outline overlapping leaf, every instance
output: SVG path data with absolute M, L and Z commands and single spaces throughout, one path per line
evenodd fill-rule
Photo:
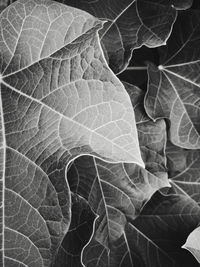
M 87 200 L 89 205 L 98 216 L 95 225 L 95 229 L 90 241 L 82 253 L 82 262 L 87 266 L 120 266 L 126 263 L 129 266 L 134 266 L 135 257 L 135 252 L 130 250 L 130 246 L 137 247 L 136 244 L 130 244 L 130 236 L 128 242 L 126 230 L 127 226 L 127 221 L 132 221 L 138 214 L 143 204 L 151 197 L 154 192 L 160 188 L 168 185 L 168 180 L 163 178 L 158 178 L 135 164 L 112 164 L 104 162 L 100 160 L 85 156 L 77 158 L 68 172 L 68 178 L 71 190 L 82 197 Z M 68 249 L 66 254 L 70 254 Z M 71 259 L 75 256 L 71 254 Z
M 200 155 L 199 150 L 189 150 L 185 149 L 175 146 L 168 141 L 166 151 L 167 159 L 167 163 L 169 171 L 170 184 L 172 185 L 173 189 L 173 193 L 180 197 L 185 197 L 189 199 L 193 199 L 200 206 L 200 173 L 199 174 Z M 181 244 L 183 248 L 189 250 L 194 256 L 199 261 L 198 254 L 199 254 L 198 249 L 199 239 L 198 232 L 198 228 L 196 229 L 191 229 L 190 233 L 186 232 L 188 236 L 185 245 Z M 200 216 L 197 222 L 200 223 Z
M 198 227 L 193 231 L 192 232 L 188 237 L 185 244 L 181 247 L 184 248 L 190 251 L 199 263 L 200 263 L 200 227 Z
M 123 236 L 126 240 L 126 244 L 129 251 L 124 251 L 124 247 L 120 246 L 123 240 L 120 242 L 115 244 L 115 247 L 110 251 L 110 255 L 109 259 L 111 258 L 113 253 L 113 249 L 115 249 L 115 256 L 116 254 L 120 257 L 124 255 L 120 263 L 120 265 L 116 265 L 116 262 L 113 263 L 105 260 L 105 249 L 98 243 L 93 240 L 90 248 L 86 247 L 85 254 L 85 259 L 88 267 L 107 266 L 129 266 L 146 267 L 153 266 L 158 267 L 162 266 L 167 267 L 169 266 L 174 267 L 178 267 L 174 260 L 167 255 L 164 251 L 158 247 L 149 239 L 137 228 L 131 223 L 127 223 L 125 226 L 124 236 Z M 101 258 L 99 258 L 99 252 L 101 252 Z M 131 257 L 132 262 L 130 263 L 129 257 Z M 91 261 L 91 255 L 93 256 Z
M 187 0 L 180 4 L 178 1 L 169 1 L 161 0 L 157 1 L 151 0 L 128 0 L 124 1 L 118 0 L 100 0 L 94 1 L 86 0 L 57 0 L 60 2 L 77 7 L 86 11 L 101 19 L 108 21 L 100 32 L 102 44 L 110 67 L 117 73 L 118 73 L 124 70 L 128 64 L 132 54 L 132 50 L 143 45 L 150 47 L 154 47 L 159 46 L 165 43 L 171 33 L 171 29 L 176 18 L 176 10 L 172 7 L 173 3 L 176 8 L 189 8 L 193 0 Z
M 170 182 L 174 189 L 177 194 L 182 194 L 190 197 L 194 200 L 200 205 L 200 167 L 199 169 L 200 163 L 200 150 L 188 150 L 181 148 L 175 146 L 169 142 L 168 142 L 166 151 L 168 166 Z
M 147 113 L 155 120 L 162 117 L 168 118 L 170 121 L 170 138 L 173 143 L 183 148 L 194 149 L 200 148 L 200 127 L 199 123 L 200 119 L 199 106 L 200 93 L 199 95 L 200 81 L 199 77 L 200 59 L 200 19 L 199 12 L 187 11 L 180 14 L 168 43 L 167 47 L 159 50 L 161 55 L 160 64 L 158 68 L 150 64 L 148 69 L 149 73 L 149 86 L 145 104 Z
M 174 194 L 164 195 L 159 192 L 157 192 L 152 198 L 145 206 L 140 214 L 132 224 L 145 236 L 147 242 L 151 241 L 153 246 L 158 249 L 158 256 L 160 251 L 170 257 L 174 263 L 174 266 L 185 267 L 191 266 L 195 267 L 199 266 L 195 259 L 188 253 L 181 248 L 181 247 L 185 242 L 189 233 L 196 228 L 200 221 L 200 208 L 194 200 L 187 196 L 183 195 Z M 165 264 L 161 261 L 160 265 L 149 264 L 149 266 L 162 266 Z
M 152 122 L 147 115 L 145 111 L 143 106 L 144 100 L 144 91 L 133 85 L 123 82 L 124 86 L 130 97 L 135 112 L 137 129 L 138 131 L 139 142 L 143 160 L 145 163 L 146 169 L 151 173 L 160 178 L 167 177 L 166 158 L 165 151 L 167 138 L 166 133 L 166 125 L 164 119 L 159 120 L 155 122 Z
M 50 266 L 56 251 L 68 229 L 70 221 L 70 198 L 68 185 L 66 181 L 66 168 L 71 159 L 82 154 L 93 154 L 111 161 L 134 162 L 143 165 L 140 154 L 133 110 L 128 96 L 122 85 L 109 69 L 104 59 L 100 46 L 97 32 L 102 25 L 98 20 L 85 12 L 50 1 L 30 1 L 20 0 L 11 5 L 0 14 L 0 41 L 1 129 L 1 203 L 1 231 L 3 241 L 1 263 L 4 267 L 19 264 L 41 267 Z
M 95 160 L 90 157 L 82 157 L 76 160 L 68 173 L 68 178 L 71 190 L 85 199 L 99 217 L 96 219 L 94 232 L 90 241 L 83 251 L 80 246 L 79 257 L 82 252 L 82 260 L 85 266 L 118 266 L 122 263 L 122 266 L 133 266 L 137 264 L 142 266 L 143 262 L 142 256 L 136 256 L 138 249 L 142 251 L 142 245 L 135 242 L 131 242 L 137 234 L 137 230 L 128 225 L 127 220 L 133 220 L 138 214 L 142 206 L 153 193 L 160 188 L 168 185 L 165 164 L 164 152 L 166 140 L 165 126 L 164 121 L 160 122 L 152 123 L 146 115 L 142 105 L 144 96 L 144 93 L 138 88 L 129 84 L 123 83 L 131 99 L 135 111 L 137 126 L 139 130 L 139 136 L 140 146 L 143 152 L 142 155 L 146 161 L 147 169 L 151 170 L 153 174 L 158 175 L 158 178 L 148 172 L 137 167 L 131 164 L 126 165 L 120 164 L 116 165 L 108 164 L 98 160 Z M 74 262 L 74 258 L 78 260 L 78 256 L 71 252 L 72 243 L 66 243 L 66 247 L 62 250 L 66 252 L 63 258 L 68 259 L 66 262 Z M 145 159 L 145 151 L 149 151 L 148 155 Z M 77 236 L 77 232 L 73 232 L 74 238 Z M 69 242 L 68 233 L 65 240 Z M 145 131 L 144 123 L 148 129 Z M 155 123 L 155 130 L 152 128 Z
M 93 232 L 93 224 L 96 216 L 85 199 L 76 194 L 72 194 L 72 205 L 71 209 L 72 215 L 70 227 L 60 246 L 55 259 L 53 266 L 56 267 L 66 267 L 64 266 L 71 267 L 75 266 L 77 267 L 82 266 L 81 261 L 81 253 L 84 247 L 89 241 Z
M 182 251 L 181 247 L 185 241 L 189 233 L 195 228 L 199 221 L 200 210 L 198 209 L 199 199 L 199 154 L 198 150 L 188 150 L 177 147 L 168 142 L 167 145 L 166 155 L 165 155 L 166 141 L 166 130 L 164 121 L 162 119 L 155 122 L 150 122 L 142 107 L 144 92 L 132 85 L 124 83 L 125 87 L 131 98 L 135 110 L 137 127 L 139 132 L 139 138 L 143 159 L 146 163 L 146 167 L 159 177 L 159 170 L 162 178 L 166 173 L 166 156 L 168 160 L 168 166 L 170 182 L 174 189 L 168 191 L 174 195 L 164 196 L 158 193 L 153 197 L 133 223 L 134 226 L 137 231 L 138 237 L 143 235 L 143 249 L 145 246 L 149 247 L 149 255 L 152 255 L 156 250 L 158 256 L 154 261 L 150 258 L 147 266 L 164 266 L 166 263 L 169 266 L 177 266 L 186 267 L 189 265 L 198 266 L 195 260 L 189 255 Z M 165 257 L 167 254 L 173 262 L 169 263 Z M 148 260 L 148 256 L 143 254 L 143 259 Z M 146 159 L 145 155 L 150 155 Z M 161 261 L 158 264 L 158 258 Z M 137 246 L 139 249 L 140 242 Z M 196 204 L 191 198 L 197 202 Z M 138 251 L 135 247 L 134 251 Z M 144 262 L 142 266 L 145 266 Z

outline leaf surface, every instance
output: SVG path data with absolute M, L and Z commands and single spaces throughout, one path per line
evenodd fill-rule
M 91 239 L 82 251 L 82 261 L 85 266 L 113 266 L 119 266 L 123 263 L 129 266 L 134 266 L 135 256 L 135 252 L 131 252 L 130 246 L 138 246 L 129 244 L 126 234 L 127 222 L 135 219 L 138 215 L 141 208 L 149 199 L 156 190 L 169 185 L 166 177 L 158 178 L 135 164 L 110 164 L 94 158 L 84 156 L 76 159 L 68 172 L 68 179 L 71 191 L 79 195 L 85 199 L 92 210 L 96 213 L 97 217 Z
M 180 248 L 184 243 L 189 233 L 195 229 L 199 223 L 200 219 L 200 208 L 196 202 L 189 197 L 185 195 L 171 193 L 171 192 L 167 195 L 157 192 L 145 206 L 140 214 L 132 224 L 140 231 L 146 236 L 146 239 L 151 241 L 155 246 L 168 255 L 174 262 L 175 266 L 185 267 L 190 266 L 198 267 L 196 260 L 188 253 Z M 163 266 L 162 264 L 159 266 Z
M 169 119 L 170 123 L 170 139 L 175 145 L 189 149 L 200 149 L 200 143 L 199 110 L 199 90 L 200 84 L 199 75 L 200 57 L 199 59 L 200 51 L 199 49 L 200 45 L 200 19 L 199 12 L 187 11 L 180 14 L 166 48 L 159 49 L 161 58 L 160 61 L 160 65 L 158 68 L 150 64 L 148 68 L 149 76 L 148 91 L 146 97 L 145 105 L 147 113 L 152 119 L 165 118 Z
M 151 240 L 141 232 L 131 223 L 127 223 L 125 226 L 125 229 L 123 237 L 126 240 L 125 243 L 128 250 L 127 252 L 122 245 L 124 243 L 122 237 L 112 248 L 109 255 L 109 259 L 111 259 L 113 255 L 113 250 L 115 254 L 115 260 L 118 256 L 118 259 L 123 256 L 122 260 L 118 264 L 115 262 L 104 260 L 106 259 L 105 254 L 105 249 L 98 243 L 93 239 L 89 246 L 85 250 L 85 260 L 88 264 L 85 266 L 91 267 L 96 266 L 94 267 L 101 266 L 101 267 L 108 266 L 128 266 L 147 267 L 152 266 L 159 267 L 161 266 L 166 267 L 170 266 L 174 267 L 178 267 L 175 261 L 171 258 Z M 131 256 L 131 264 L 130 262 L 130 258 Z M 101 255 L 101 257 L 98 256 Z
M 92 154 L 112 162 L 136 162 L 140 165 L 144 166 L 140 153 L 134 115 L 130 100 L 123 86 L 108 67 L 99 44 L 98 31 L 102 26 L 101 22 L 85 12 L 55 2 L 35 0 L 30 1 L 20 0 L 11 5 L 0 14 L 0 82 L 1 90 L 0 117 L 1 189 L 1 200 L 2 204 L 1 211 L 2 255 L 0 260 L 3 266 L 23 265 L 42 267 L 49 266 L 54 259 L 55 254 L 69 227 L 71 216 L 70 204 L 71 200 L 66 174 L 67 167 L 71 160 L 83 154 Z
M 133 229 L 129 226 L 127 221 L 132 220 L 138 215 L 141 208 L 156 190 L 165 186 L 168 186 L 164 152 L 166 141 L 166 134 L 164 120 L 156 123 L 152 123 L 145 113 L 142 103 L 143 103 L 144 93 L 138 88 L 130 84 L 123 83 L 131 99 L 136 116 L 136 123 L 139 135 L 140 146 L 147 170 L 144 170 L 131 164 L 107 164 L 101 161 L 83 157 L 76 159 L 68 174 L 68 178 L 71 190 L 88 201 L 88 204 L 98 216 L 95 222 L 95 229 L 90 241 L 86 247 L 81 252 L 85 266 L 110 266 L 127 265 L 133 266 L 136 264 L 143 266 L 143 261 L 142 256 L 136 256 L 138 249 L 142 251 L 142 244 L 135 242 L 132 244 L 131 239 L 134 240 L 137 233 L 143 239 L 137 229 Z M 145 156 L 145 151 L 149 151 L 146 157 Z M 69 250 L 65 255 L 70 255 Z M 76 257 L 71 254 L 73 260 Z M 102 241 L 107 236 L 106 241 Z M 168 258 L 167 263 L 171 262 Z M 153 245 L 151 250 L 154 251 Z M 71 245 L 66 245 L 67 248 Z
M 71 207 L 72 216 L 70 225 L 69 229 L 62 242 L 57 253 L 55 261 L 53 267 L 77 266 L 76 267 L 82 266 L 81 261 L 81 253 L 84 247 L 89 241 L 93 232 L 93 224 L 96 216 L 85 199 L 76 194 L 72 194 L 72 209 Z
M 187 249 L 187 251 L 188 249 L 200 264 L 200 240 L 199 242 L 200 238 L 200 227 L 198 227 L 193 231 L 192 232 L 188 237 L 185 244 L 181 247 Z
M 116 73 L 122 72 L 127 66 L 132 54 L 132 50 L 144 45 L 151 47 L 156 47 L 165 44 L 171 32 L 171 29 L 176 18 L 176 10 L 171 5 L 170 1 L 161 0 L 157 1 L 151 0 L 128 0 L 124 1 L 118 0 L 100 0 L 94 1 L 86 0 L 57 0 L 60 2 L 82 9 L 103 20 L 107 20 L 108 21 L 100 32 L 101 42 L 109 65 L 113 70 Z M 190 4 L 191 0 L 190 0 L 183 1 Z M 181 4 L 176 2 L 176 8 Z
M 173 187 L 176 193 L 191 197 L 194 200 L 200 205 L 200 168 L 199 170 L 200 162 L 200 150 L 188 150 L 175 146 L 168 141 L 166 149 L 167 163 L 169 173 L 170 183 Z
M 143 160 L 145 162 L 145 166 L 148 171 L 158 177 L 164 178 L 168 177 L 167 173 L 166 162 L 166 157 L 165 153 L 167 137 L 166 134 L 166 124 L 164 119 L 161 119 L 155 122 L 152 121 L 147 115 L 144 109 L 144 104 L 143 106 L 144 100 L 145 92 L 136 86 L 125 82 L 123 82 L 124 86 L 130 97 L 135 114 L 136 120 L 136 124 L 138 132 L 139 142 Z

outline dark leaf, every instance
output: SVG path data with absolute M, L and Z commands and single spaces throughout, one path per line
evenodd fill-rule
M 68 173 L 68 179 L 71 190 L 75 193 L 86 199 L 91 208 L 98 216 L 98 217 L 95 223 L 95 230 L 90 241 L 83 251 L 83 262 L 86 266 L 90 266 L 90 260 L 92 266 L 119 266 L 124 260 L 127 264 L 127 266 L 131 266 L 134 261 L 133 255 L 135 252 L 132 253 L 129 248 L 130 244 L 127 243 L 126 230 L 127 221 L 134 220 L 138 215 L 141 208 L 149 199 L 155 191 L 163 187 L 168 186 L 168 181 L 166 177 L 158 178 L 134 164 L 112 164 L 104 162 L 98 159 L 84 156 L 75 160 Z M 109 265 L 102 265 L 107 263 Z
M 72 194 L 72 208 L 71 210 L 72 214 L 71 223 L 68 232 L 64 238 L 57 254 L 55 262 L 53 266 L 56 267 L 65 267 L 63 266 L 72 267 L 77 267 L 82 266 L 81 261 L 81 253 L 84 247 L 89 241 L 93 232 L 93 224 L 96 216 L 93 212 L 85 199 L 81 197 L 76 194 Z
M 130 223 L 126 223 L 123 234 L 119 240 L 113 244 L 112 249 L 109 254 L 109 258 L 105 256 L 106 250 L 101 244 L 96 242 L 93 238 L 91 242 L 86 248 L 84 253 L 84 257 L 87 267 L 100 267 L 109 266 L 114 267 L 118 266 L 123 267 L 129 266 L 130 267 L 147 267 L 151 266 L 158 267 L 162 266 L 165 267 L 178 267 L 174 259 L 170 257 L 160 248 L 151 240 L 146 236 L 136 227 Z M 116 259 L 121 259 L 120 262 L 116 262 Z M 114 257 L 112 256 L 114 252 Z M 101 255 L 101 257 L 98 256 Z
M 181 148 L 175 146 L 168 141 L 166 151 L 169 173 L 170 182 L 174 189 L 177 194 L 182 194 L 190 197 L 194 200 L 200 205 L 200 167 L 199 169 L 200 163 L 200 150 L 188 150 Z
M 172 2 L 164 0 L 160 0 L 156 1 L 152 0 L 127 0 L 123 1 L 119 0 L 99 0 L 95 1 L 87 0 L 57 0 L 60 2 L 82 9 L 103 20 L 107 20 L 108 21 L 100 32 L 101 40 L 105 55 L 109 65 L 113 70 L 116 73 L 122 72 L 127 66 L 131 57 L 132 50 L 143 45 L 150 47 L 156 47 L 165 44 L 171 32 L 171 29 L 176 18 L 176 10 L 171 6 Z M 189 3 L 192 1 L 184 1 Z M 177 7 L 179 8 L 179 4 L 177 3 Z
M 156 246 L 163 251 L 176 262 L 177 266 L 184 267 L 192 266 L 197 267 L 199 266 L 193 257 L 188 253 L 181 248 L 185 241 L 188 235 L 192 230 L 196 228 L 200 221 L 200 208 L 194 200 L 187 196 L 183 195 L 178 195 L 172 194 L 168 195 L 164 195 L 159 192 L 157 192 L 145 206 L 140 214 L 132 224 L 141 231 L 145 235 L 147 240 L 151 240 L 154 244 Z M 154 266 L 153 264 L 148 266 Z M 162 264 L 159 266 L 163 266 Z
M 145 103 L 146 111 L 151 118 L 155 120 L 159 118 L 166 118 L 170 120 L 170 140 L 176 145 L 184 148 L 193 149 L 200 148 L 200 114 L 199 110 L 200 86 L 199 72 L 200 62 L 200 13 L 198 12 L 187 11 L 180 14 L 168 43 L 167 47 L 160 49 L 161 60 L 158 68 L 149 63 L 149 81 L 148 90 Z

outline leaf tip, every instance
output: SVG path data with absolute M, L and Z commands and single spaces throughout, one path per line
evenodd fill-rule
M 186 244 L 185 244 L 181 246 L 182 249 L 186 249 L 187 250 Z

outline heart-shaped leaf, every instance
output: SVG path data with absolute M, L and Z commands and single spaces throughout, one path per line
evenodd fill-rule
M 166 48 L 159 49 L 161 57 L 160 61 L 160 65 L 158 68 L 150 64 L 148 68 L 149 76 L 148 92 L 147 92 L 145 104 L 148 115 L 155 120 L 159 118 L 166 118 L 170 120 L 170 140 L 176 145 L 185 148 L 192 149 L 196 149 L 200 148 L 200 125 L 199 100 L 200 96 L 199 92 L 200 84 L 199 74 L 200 60 L 200 12 L 188 11 L 180 14 Z
M 133 108 L 129 98 L 122 84 L 109 69 L 105 60 L 99 43 L 98 30 L 102 27 L 102 23 L 87 13 L 55 2 L 38 0 L 29 1 L 19 0 L 11 5 L 0 14 L 0 81 L 1 91 L 0 116 L 1 130 L 0 134 L 1 158 L 1 200 L 3 204 L 1 208 L 1 224 L 3 259 L 1 259 L 5 266 L 12 266 L 17 264 L 41 267 L 50 266 L 54 258 L 60 243 L 68 230 L 71 215 L 70 206 L 71 197 L 66 179 L 66 170 L 70 161 L 82 154 L 92 154 L 113 162 L 136 162 L 144 167 L 140 154 Z

